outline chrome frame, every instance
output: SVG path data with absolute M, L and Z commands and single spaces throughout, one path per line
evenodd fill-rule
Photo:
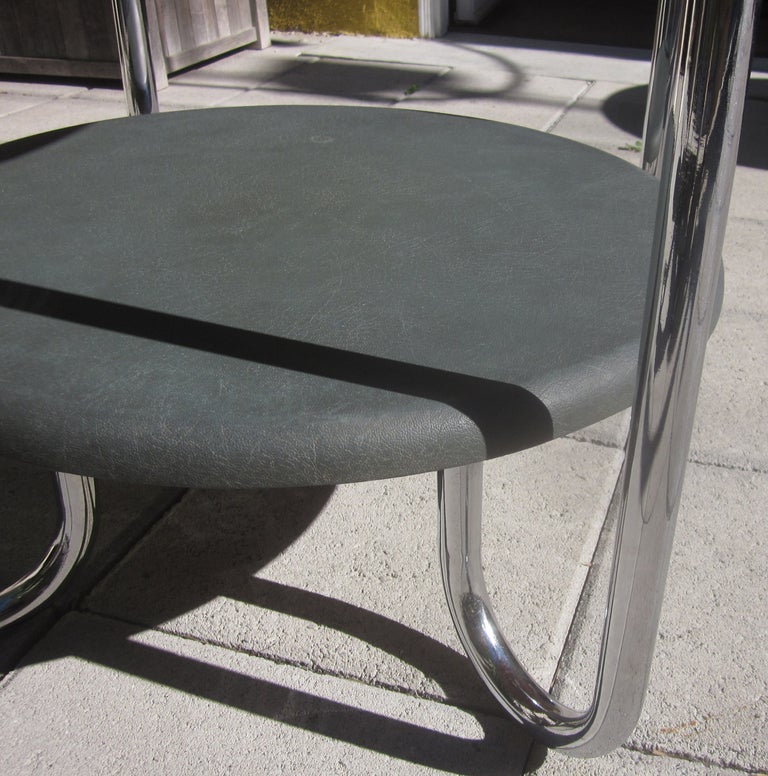
M 12 585 L 0 591 L 0 628 L 11 624 L 31 613 L 51 598 L 86 553 L 93 530 L 95 499 L 94 483 L 91 478 L 56 472 L 55 478 L 58 494 L 60 524 L 58 532 L 43 560 L 37 567 Z
M 624 743 L 637 722 L 646 688 L 664 589 L 707 336 L 710 330 L 725 226 L 736 157 L 757 0 L 662 0 L 659 13 L 645 132 L 644 168 L 660 177 L 660 192 L 638 383 L 624 463 L 616 544 L 594 696 L 588 710 L 574 710 L 559 702 L 530 676 L 509 648 L 494 617 L 483 578 L 481 554 L 482 463 L 438 472 L 441 565 L 448 605 L 462 643 L 482 678 L 503 707 L 539 740 L 580 756 L 597 756 Z M 57 473 L 62 527 L 39 567 L 0 594 L 0 627 L 16 621 L 48 600 L 84 554 L 93 529 L 94 485 L 90 478 Z M 124 84 L 130 114 L 155 112 L 158 106 L 146 26 L 144 0 L 113 0 Z
M 32 571 L 0 592 L 0 628 L 7 626 L 30 614 L 51 598 L 86 553 L 93 529 L 95 501 L 95 487 L 93 479 L 77 475 L 56 472 L 54 476 L 58 491 L 60 524 L 58 533 L 41 563 Z M 145 0 L 112 0 L 121 71 L 129 115 L 154 113 L 159 110 L 153 65 L 147 33 Z
M 159 108 L 154 63 L 148 32 L 146 0 L 112 0 L 113 13 L 115 25 L 121 74 L 129 115 L 144 115 L 158 112 Z M 271 45 L 268 10 L 266 0 L 249 0 L 249 5 L 256 32 L 255 48 L 264 49 Z M 162 43 L 158 41 L 158 55 Z
M 644 167 L 661 179 L 653 249 L 653 260 L 638 371 L 639 377 L 625 455 L 615 551 L 594 696 L 588 710 L 575 710 L 560 703 L 531 677 L 509 648 L 493 616 L 482 573 L 481 552 L 482 466 L 478 464 L 438 473 L 441 565 L 448 605 L 462 643 L 480 675 L 503 707 L 541 742 L 579 756 L 597 756 L 622 745 L 636 725 L 647 686 L 706 345 L 717 303 L 716 290 L 747 80 L 757 0 L 662 0 L 659 12 L 645 132 Z
M 147 18 L 145 0 L 112 0 L 122 78 L 129 115 L 135 115 L 155 113 L 159 108 L 153 63 L 147 31 Z

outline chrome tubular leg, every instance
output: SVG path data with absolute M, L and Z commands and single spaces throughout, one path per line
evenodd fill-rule
M 590 713 L 575 711 L 558 702 L 531 677 L 509 648 L 495 619 L 483 577 L 481 550 L 482 463 L 438 472 L 438 496 L 440 512 L 440 555 L 443 580 L 449 609 L 460 639 L 470 659 L 493 694 L 505 709 L 547 745 L 563 745 L 580 735 L 589 721 Z
M 543 740 L 554 745 L 575 726 L 584 725 L 584 715 L 560 704 L 529 675 L 508 646 L 495 619 L 483 577 L 481 550 L 482 488 L 482 464 L 475 464 L 438 472 L 438 496 L 440 511 L 440 545 L 443 580 L 450 612 L 465 650 L 493 694 L 510 714 L 527 726 L 531 723 L 538 730 L 547 731 Z
M 651 65 L 651 70 L 643 133 L 642 168 L 656 177 L 660 173 L 661 147 L 663 135 L 663 125 L 673 103 L 677 82 L 675 75 L 681 67 L 680 57 L 683 53 L 676 45 L 684 26 L 687 0 L 662 0 L 659 6 L 657 18 Z
M 79 475 L 56 473 L 55 477 L 58 490 L 60 518 L 60 527 L 57 535 L 39 566 L 15 583 L 0 592 L 0 627 L 6 626 L 31 613 L 49 599 L 63 583 L 85 553 L 92 533 L 95 498 L 93 480 Z
M 129 115 L 149 114 L 157 112 L 159 108 L 152 60 L 147 31 L 147 16 L 144 0 L 112 0 L 122 78 Z
M 627 447 L 615 551 L 594 696 L 589 708 L 581 712 L 560 704 L 530 676 L 510 651 L 494 619 L 482 577 L 480 541 L 481 467 L 471 466 L 440 472 L 438 482 L 441 519 L 441 563 L 449 607 L 463 645 L 482 678 L 507 711 L 542 742 L 580 756 L 597 756 L 620 746 L 631 733 L 639 717 L 653 653 L 706 342 L 710 330 L 728 205 L 734 172 L 757 0 L 671 0 L 662 7 L 657 38 L 668 46 L 662 63 L 656 57 L 650 104 L 665 105 L 663 121 L 652 129 L 645 165 L 659 176 L 660 186 L 646 322 L 640 352 L 638 385 Z M 659 73 L 668 72 L 669 84 Z

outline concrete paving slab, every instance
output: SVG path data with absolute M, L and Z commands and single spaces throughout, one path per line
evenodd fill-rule
M 582 80 L 599 81 L 610 81 L 627 84 L 648 83 L 650 70 L 650 51 L 594 45 L 574 44 L 513 38 L 493 37 L 464 33 L 453 33 L 447 36 L 450 43 L 480 53 L 487 58 L 497 58 L 514 62 L 530 74 L 566 76 Z
M 629 428 L 631 413 L 628 409 L 573 434 L 568 437 L 579 441 L 590 442 L 615 448 L 624 448 Z
M 739 165 L 736 169 L 732 194 L 729 211 L 729 217 L 762 221 L 766 221 L 766 169 Z
M 171 83 L 197 87 L 246 89 L 255 88 L 275 78 L 283 75 L 290 70 L 300 64 L 299 57 L 304 49 L 302 45 L 282 44 L 276 40 L 271 47 L 258 51 L 245 49 L 174 75 L 170 79 Z
M 612 776 L 631 773 L 641 776 L 737 776 L 741 771 L 716 766 L 710 763 L 682 759 L 659 752 L 649 753 L 633 751 L 622 748 L 604 757 L 586 760 L 570 757 L 554 751 L 546 752 L 546 759 L 538 765 L 535 760 L 536 754 L 532 756 L 533 764 L 529 763 L 526 773 L 534 773 L 538 776 Z
M 338 676 L 489 710 L 497 708 L 462 654 L 444 602 L 436 550 L 436 506 L 434 474 L 324 490 L 225 493 L 194 492 L 156 528 L 121 567 L 103 582 L 85 604 L 90 611 Z M 524 661 L 546 682 L 552 674 L 576 604 L 619 467 L 617 451 L 562 439 L 542 449 L 493 462 L 487 466 L 485 556 L 489 590 L 511 642 Z
M 451 70 L 403 99 L 396 107 L 462 115 L 516 124 L 538 129 L 547 129 L 556 122 L 564 109 L 578 98 L 587 87 L 589 83 L 570 79 L 558 79 L 540 76 L 519 76 L 504 70 L 490 71 L 461 69 Z
M 87 86 L 74 81 L 55 79 L 48 81 L 37 78 L 12 77 L 7 75 L 0 77 L 0 104 L 6 95 L 14 94 L 32 96 L 42 98 L 51 98 L 68 97 L 87 90 Z
M 452 706 L 316 674 L 213 646 L 154 632 L 135 634 L 122 624 L 82 615 L 69 615 L 30 655 L 26 665 L 0 684 L 0 712 L 5 724 L 6 745 L 0 749 L 0 770 L 9 776 L 50 772 L 63 775 L 131 773 L 181 775 L 192 773 L 325 774 L 361 773 L 396 774 L 450 773 L 459 774 L 519 774 L 530 744 L 509 721 L 499 717 L 468 713 Z
M 239 88 L 193 86 L 182 83 L 171 81 L 168 86 L 157 94 L 161 112 L 170 110 L 204 108 L 216 106 L 232 98 L 244 93 L 245 89 Z
M 21 93 L 4 93 L 2 90 L 2 83 L 0 83 L 0 118 L 14 113 L 32 108 L 48 102 L 51 98 L 38 95 L 29 95 Z
M 408 62 L 459 68 L 516 71 L 532 75 L 573 78 L 577 80 L 608 80 L 629 84 L 647 83 L 650 71 L 650 52 L 595 46 L 584 46 L 532 41 L 522 39 L 484 36 L 471 33 L 451 33 L 437 40 L 409 40 L 347 36 L 329 37 L 318 36 L 314 47 L 310 48 L 305 38 L 307 53 L 324 56 L 374 59 L 393 62 Z
M 473 47 L 465 44 L 452 33 L 442 38 L 429 40 L 349 36 L 305 36 L 301 45 L 306 55 L 343 59 L 377 61 L 395 63 L 406 63 L 446 68 L 459 68 L 508 71 L 515 69 L 512 58 L 508 51 L 496 52 L 490 55 L 485 54 L 482 46 Z
M 765 504 L 768 499 L 768 475 L 733 471 L 691 464 L 688 468 L 670 576 L 646 706 L 631 743 L 646 750 L 655 749 L 751 772 L 768 772 L 768 651 L 768 593 L 765 587 L 768 570 L 765 524 Z
M 571 106 L 552 130 L 553 134 L 597 147 L 609 153 L 624 158 L 635 165 L 641 164 L 638 141 L 639 135 L 634 134 L 632 116 L 637 107 L 633 94 L 637 94 L 635 87 L 615 82 L 596 82 Z M 642 103 L 639 103 L 641 122 L 643 110 Z
M 118 82 L 109 82 L 105 81 L 98 85 L 91 86 L 85 91 L 73 96 L 73 100 L 85 100 L 119 104 L 123 106 L 127 106 L 127 101 L 123 90 Z
M 97 523 L 90 551 L 77 571 L 55 599 L 55 606 L 49 605 L 37 615 L 0 632 L 0 673 L 7 671 L 39 636 L 46 630 L 59 614 L 90 589 L 106 570 L 116 563 L 158 517 L 179 497 L 181 492 L 175 489 L 150 487 L 103 481 L 97 481 Z M 51 472 L 0 459 L 0 589 L 14 582 L 33 569 L 41 561 L 54 538 L 58 527 L 57 499 Z
M 291 90 L 284 90 L 277 88 L 254 89 L 243 92 L 221 103 L 216 107 L 242 107 L 276 105 L 324 105 L 359 107 L 363 106 L 374 107 L 387 107 L 388 103 L 383 105 L 380 100 L 368 101 L 359 98 L 307 93 Z
M 764 140 L 768 133 L 768 80 L 753 75 L 748 86 L 740 139 L 738 161 L 740 165 L 765 170 L 768 166 L 768 148 Z M 589 95 L 598 94 L 601 89 L 608 92 L 603 95 L 602 104 L 598 104 L 600 111 L 613 127 L 629 134 L 634 141 L 640 141 L 643 133 L 648 90 L 645 80 L 635 85 L 616 83 L 616 90 L 609 89 L 613 81 L 601 81 Z
M 768 209 L 763 220 L 758 221 L 733 217 L 729 219 L 725 239 L 723 254 L 725 269 L 725 289 L 723 308 L 728 311 L 737 311 L 755 313 L 763 315 L 768 314 L 768 274 L 764 271 L 768 263 Z
M 765 551 L 764 506 L 768 493 L 768 476 L 689 463 L 686 477 L 661 622 L 648 691 L 640 721 L 628 744 L 634 750 L 668 755 L 680 759 L 749 773 L 768 772 L 768 739 L 765 734 L 768 711 L 768 598 L 763 581 L 768 573 L 768 559 Z M 575 641 L 567 646 L 560 683 L 564 700 L 582 707 L 591 692 L 594 673 L 594 653 L 602 621 L 613 538 L 611 530 L 605 535 L 595 568 L 599 578 L 579 615 Z
M 764 431 L 768 426 L 768 339 L 766 332 L 768 321 L 764 315 L 727 310 L 722 313 L 720 322 L 709 340 L 700 389 L 693 435 L 691 443 L 691 459 L 748 470 L 768 471 L 768 440 Z
M 407 94 L 419 89 L 436 77 L 445 72 L 444 68 L 417 64 L 384 62 L 356 59 L 302 57 L 298 65 L 264 84 L 264 90 L 316 95 L 337 98 L 353 99 L 368 103 L 390 104 L 401 99 Z
M 559 440 L 534 450 L 486 464 L 486 482 L 484 492 L 484 568 L 489 592 L 500 625 L 514 651 L 535 677 L 545 686 L 551 684 L 585 581 L 623 460 L 623 451 L 566 440 Z
M 160 112 L 190 108 L 204 108 L 211 107 L 228 99 L 244 92 L 244 88 L 190 85 L 183 83 L 178 83 L 172 79 L 167 87 L 158 92 L 158 101 L 160 108 Z M 127 105 L 124 93 L 121 88 L 101 87 L 93 87 L 86 92 L 74 96 L 72 102 L 78 102 L 82 100 L 95 101 L 112 104 L 121 108 L 125 116 L 127 112 Z
M 59 128 L 124 116 L 126 115 L 125 101 L 106 101 L 102 99 L 56 99 L 4 117 L 0 125 L 0 143 Z

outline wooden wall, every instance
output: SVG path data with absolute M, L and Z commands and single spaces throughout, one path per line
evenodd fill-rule
M 116 37 L 110 0 L 0 0 L 0 72 L 119 78 Z M 266 0 L 146 0 L 149 36 L 159 86 L 168 82 L 166 74 L 241 46 L 256 42 L 262 47 L 270 44 Z
M 0 0 L 0 54 L 6 71 L 36 73 L 49 72 L 62 75 L 80 75 L 82 69 L 77 63 L 86 61 L 95 76 L 120 77 L 117 65 L 117 48 L 111 3 L 106 0 Z M 51 69 L 47 71 L 44 65 L 34 60 L 47 60 Z M 17 69 L 10 67 L 16 59 Z
M 255 41 L 256 34 L 251 0 L 155 0 L 158 21 L 168 70 L 172 71 L 189 65 L 200 60 Z

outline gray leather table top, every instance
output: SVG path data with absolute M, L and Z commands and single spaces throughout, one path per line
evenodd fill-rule
M 230 487 L 354 481 L 437 469 L 511 452 L 582 427 L 630 404 L 646 290 L 656 187 L 651 179 L 622 161 L 566 141 L 513 126 L 398 109 L 275 107 L 173 113 L 114 121 L 51 133 L 0 147 L 0 454 L 65 471 L 146 482 Z

